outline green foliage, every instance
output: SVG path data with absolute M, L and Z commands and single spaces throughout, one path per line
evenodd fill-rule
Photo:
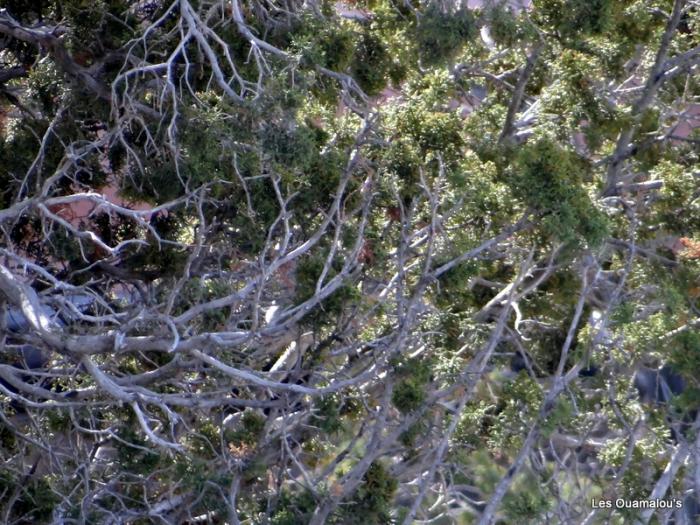
M 470 289 L 468 285 L 470 278 L 477 275 L 479 268 L 476 264 L 468 262 L 455 266 L 442 274 L 439 279 L 439 286 L 436 301 L 440 307 L 455 313 L 466 311 L 477 304 L 486 302 L 485 297 L 477 297 L 479 290 Z M 457 336 L 461 331 L 455 317 L 445 318 L 446 324 L 442 328 L 448 341 L 452 342 L 451 347 L 458 347 Z M 483 290 L 486 294 L 489 291 Z
M 308 490 L 303 490 L 293 493 L 287 490 L 283 490 L 278 503 L 277 508 L 270 521 L 271 525 L 295 525 L 299 523 L 306 523 L 311 517 L 316 506 L 316 502 L 312 493 Z
M 667 161 L 661 161 L 651 171 L 652 178 L 662 180 L 664 185 L 661 191 L 662 200 L 657 209 L 657 215 L 654 219 L 656 223 L 670 231 L 674 231 L 682 234 L 697 229 L 700 224 L 700 203 L 694 198 L 697 185 L 697 180 L 691 171 L 683 165 Z
M 345 71 L 352 62 L 355 50 L 355 33 L 346 25 L 329 25 L 327 21 L 320 21 L 310 16 L 303 25 L 303 33 L 297 36 L 294 46 L 299 49 L 302 64 L 307 64 L 311 66 L 320 65 L 334 71 Z
M 653 356 L 660 357 L 659 353 L 667 349 L 662 343 L 662 337 L 673 328 L 673 319 L 665 312 L 658 312 L 640 321 L 622 326 L 622 333 L 624 333 L 626 343 L 629 349 L 634 351 L 639 354 L 646 352 L 653 351 Z
M 483 442 L 483 436 L 488 435 L 489 415 L 496 406 L 481 401 L 478 403 L 471 403 L 466 406 L 462 414 L 454 436 L 454 443 L 461 447 L 464 446 L 471 448 L 476 448 L 481 446 Z
M 601 34 L 609 30 L 612 25 L 616 0 L 533 0 L 534 11 L 543 24 L 552 29 L 566 41 L 570 41 L 588 34 Z
M 420 166 L 421 164 L 419 154 L 411 144 L 404 140 L 396 140 L 391 143 L 385 151 L 383 155 L 383 159 L 386 171 L 397 176 L 404 186 L 409 187 L 418 183 L 420 179 Z
M 690 330 L 686 330 L 676 335 L 675 335 L 669 343 L 671 348 L 670 355 L 670 361 L 673 365 L 675 370 L 682 374 L 688 384 L 688 391 L 685 395 L 685 408 L 695 408 L 698 406 L 697 401 L 700 385 L 697 381 L 700 373 L 700 334 L 695 331 Z
M 0 425 L 0 447 L 4 450 L 11 453 L 16 451 L 17 447 L 17 439 L 11 427 L 6 424 L 3 421 Z M 8 410 L 8 415 L 11 415 L 10 411 Z
M 132 35 L 128 24 L 136 22 L 133 13 L 129 9 L 129 3 L 122 0 L 100 0 L 96 1 L 84 0 L 69 0 L 67 1 L 56 2 L 58 11 L 65 19 L 70 30 L 70 48 L 84 65 L 90 65 L 95 56 L 100 56 L 105 52 L 105 48 L 117 48 L 125 43 Z
M 377 525 L 391 523 L 390 512 L 390 507 L 394 494 L 398 487 L 398 482 L 381 462 L 374 461 L 369 467 L 363 477 L 361 482 L 347 506 L 343 507 L 342 514 L 339 523 L 350 525 Z
M 579 160 L 572 154 L 546 138 L 520 148 L 514 163 L 514 172 L 510 174 L 509 182 L 515 195 L 524 201 L 526 205 L 541 214 L 543 231 L 564 242 L 583 241 L 594 247 L 600 245 L 607 235 L 607 222 L 604 214 L 595 207 L 582 184 L 582 167 Z
M 498 140 L 507 111 L 507 107 L 495 100 L 487 100 L 477 107 L 465 124 L 465 134 L 470 148 L 482 162 L 491 162 L 500 167 L 509 159 L 497 146 Z
M 547 436 L 561 427 L 566 427 L 570 426 L 575 416 L 575 410 L 570 400 L 559 398 L 554 402 L 554 406 L 550 412 L 546 420 L 542 425 L 543 435 Z
M 540 490 L 540 484 L 534 479 L 522 480 L 517 490 L 512 492 L 505 498 L 503 507 L 505 514 L 511 522 L 539 523 L 544 513 L 548 511 L 551 506 L 551 502 L 544 491 Z
M 325 433 L 331 434 L 339 432 L 343 427 L 342 419 L 340 418 L 341 406 L 341 401 L 340 396 L 333 394 L 319 397 L 314 405 L 315 412 L 310 423 L 320 428 Z
M 161 277 L 166 277 L 180 271 L 187 258 L 187 253 L 182 248 L 172 244 L 160 244 L 153 242 L 146 246 L 140 245 L 129 250 L 125 250 L 125 258 L 134 271 L 148 273 L 157 271 Z M 173 212 L 166 215 L 157 214 L 150 220 L 150 225 L 161 238 L 167 240 L 180 240 L 179 236 L 183 234 L 184 225 L 184 217 L 180 216 Z
M 176 313 L 182 313 L 187 308 L 194 304 L 204 303 L 227 295 L 233 291 L 231 284 L 224 279 L 190 279 L 183 287 L 176 303 Z M 203 314 L 202 319 L 202 328 L 205 330 L 215 330 L 221 327 L 225 326 L 227 318 L 230 312 L 228 308 L 223 308 L 212 311 L 208 311 Z
M 552 57 L 551 75 L 552 83 L 546 89 L 543 95 L 543 109 L 546 113 L 559 115 L 563 120 L 560 134 L 564 137 L 568 136 L 575 130 L 581 128 L 581 123 L 586 122 L 583 131 L 587 146 L 592 150 L 598 149 L 605 141 L 613 138 L 619 131 L 621 122 L 614 107 L 600 93 L 600 89 L 596 85 L 596 79 L 602 76 L 604 69 L 600 59 L 590 53 L 565 49 L 556 57 Z
M 452 176 L 452 181 L 456 198 L 465 199 L 465 211 L 469 219 L 478 225 L 497 227 L 508 222 L 511 217 L 516 206 L 512 193 L 508 185 L 499 180 L 497 166 L 492 161 L 482 162 L 475 153 L 468 151 L 463 156 L 458 167 Z
M 225 435 L 225 439 L 235 444 L 242 444 L 254 446 L 258 443 L 259 438 L 265 427 L 266 420 L 263 416 L 252 410 L 246 410 L 243 414 L 237 429 L 231 431 L 227 431 Z
M 454 12 L 441 6 L 439 2 L 429 2 L 427 8 L 419 14 L 415 37 L 421 59 L 426 66 L 451 61 L 458 53 L 476 34 L 476 20 L 473 12 L 464 3 Z
M 411 426 L 399 436 L 399 440 L 401 444 L 408 448 L 407 455 L 412 454 L 412 450 L 416 445 L 419 438 L 425 434 L 427 427 L 425 421 L 419 421 Z
M 409 359 L 397 364 L 395 368 L 398 380 L 393 389 L 392 396 L 392 403 L 401 413 L 408 413 L 418 409 L 426 398 L 426 385 L 430 380 L 432 372 L 429 361 L 418 359 Z
M 190 506 L 191 512 L 219 514 L 227 512 L 228 504 L 227 499 L 224 495 L 232 480 L 231 472 L 220 472 L 216 470 L 212 470 L 210 465 L 195 456 L 185 456 L 178 459 L 175 465 L 175 474 L 183 485 L 198 495 L 197 500 Z
M 690 440 L 691 416 L 700 404 L 700 337 L 694 329 L 700 292 L 700 224 L 696 143 L 667 140 L 700 90 L 691 68 L 672 68 L 654 84 L 654 99 L 636 115 L 631 111 L 654 61 L 671 6 L 670 0 L 535 0 L 531 10 L 514 10 L 503 0 L 470 10 L 466 2 L 383 0 L 206 3 L 11 0 L 0 3 L 29 31 L 16 39 L 5 30 L 1 70 L 21 72 L 0 86 L 0 209 L 3 267 L 17 279 L 6 280 L 0 322 L 16 321 L 13 286 L 31 286 L 51 308 L 65 307 L 47 335 L 3 329 L 3 367 L 31 385 L 26 408 L 2 378 L 0 384 L 6 422 L 0 422 L 0 507 L 12 522 L 152 520 L 154 508 L 167 523 L 228 520 L 233 492 L 240 523 L 307 524 L 319 506 L 339 499 L 326 520 L 332 525 L 401 523 L 445 429 L 457 425 L 435 479 L 449 495 L 472 486 L 487 499 L 505 475 L 513 478 L 495 519 L 505 522 L 542 523 L 578 513 L 592 494 L 647 498 L 675 446 L 668 419 Z M 633 376 L 636 366 L 670 367 L 684 378 L 686 390 L 668 403 L 639 403 Z M 565 365 L 594 364 L 569 384 L 540 417 L 584 281 L 590 285 Z M 145 223 L 107 202 L 63 223 L 48 214 L 69 214 L 57 198 L 98 200 L 115 182 L 122 205 L 139 209 L 179 201 L 141 215 Z M 697 45 L 698 10 L 689 6 L 669 44 L 666 65 Z M 416 520 L 472 522 L 475 516 L 443 501 L 429 488 Z M 18 370 L 17 349 L 28 343 L 49 353 L 48 373 Z M 351 494 L 342 477 L 367 454 L 374 435 L 387 440 Z M 184 453 L 160 447 L 131 412 L 130 402 L 138 402 L 154 435 L 182 445 Z M 103 298 L 77 316 L 59 297 L 74 292 Z M 509 470 L 533 426 L 540 431 L 522 471 Z M 541 50 L 520 99 L 513 99 L 527 54 Z M 270 370 L 271 363 L 285 351 L 299 351 L 294 367 Z M 325 388 L 347 380 L 352 382 L 323 395 L 298 393 L 294 387 Z M 683 466 L 668 493 L 676 496 L 689 488 Z M 508 108 L 515 109 L 514 136 L 501 140 Z M 236 20 L 238 3 L 247 29 L 270 46 L 254 44 Z M 629 135 L 629 149 L 616 167 L 616 143 Z M 220 305 L 188 318 L 182 313 L 222 298 Z M 54 450 L 68 432 L 75 445 L 68 455 Z M 663 181 L 662 189 L 636 188 L 635 182 Z M 116 457 L 106 455 L 95 439 L 107 439 Z M 478 32 L 487 28 L 496 46 L 485 46 Z M 38 452 L 46 454 L 33 472 L 26 468 Z M 97 345 L 74 349 L 83 334 Z M 48 29 L 59 39 L 26 37 Z M 104 378 L 92 373 L 84 356 L 104 371 Z M 613 195 L 601 195 L 610 182 L 619 182 Z M 637 519 L 618 511 L 609 521 Z M 93 235 L 117 251 L 98 248 Z M 460 260 L 438 276 L 435 268 Z M 316 297 L 330 283 L 333 292 Z
M 310 160 L 313 158 L 315 151 L 315 134 L 308 128 L 303 126 L 290 130 L 272 124 L 264 127 L 262 134 L 262 145 L 265 151 L 271 155 L 271 159 L 282 167 L 296 167 L 302 171 L 308 169 Z
M 659 464 L 654 464 L 653 457 L 663 450 L 664 442 L 660 439 L 643 438 L 635 441 L 632 450 L 632 458 L 631 467 L 625 473 L 621 481 L 621 497 L 632 499 L 639 498 L 648 493 L 651 488 L 650 479 L 654 479 L 661 471 Z M 609 441 L 599 454 L 601 461 L 611 465 L 622 465 L 629 453 L 629 442 L 625 439 L 614 439 Z M 647 475 L 651 470 L 652 476 Z
M 425 393 L 423 385 L 412 379 L 405 379 L 397 384 L 394 388 L 392 394 L 392 402 L 396 408 L 405 413 L 413 411 L 420 407 L 425 398 Z
M 504 3 L 495 3 L 488 7 L 485 13 L 488 21 L 490 35 L 496 43 L 506 48 L 514 48 L 520 40 L 535 38 L 533 29 L 528 22 L 524 20 L 522 14 L 516 13 Z
M 38 101 L 44 111 L 50 111 L 55 108 L 60 99 L 65 93 L 65 86 L 62 81 L 61 73 L 55 64 L 47 61 L 37 64 L 37 67 L 33 68 L 28 78 L 29 96 Z
M 375 95 L 381 92 L 383 88 L 387 85 L 388 75 L 392 65 L 391 57 L 385 45 L 378 37 L 371 33 L 366 31 L 361 35 L 356 47 L 351 67 L 351 72 L 353 77 L 365 93 L 369 95 Z
M 661 20 L 660 17 L 655 17 L 648 8 L 648 4 L 643 1 L 640 0 L 628 3 L 617 18 L 617 25 L 616 29 L 627 40 L 632 43 L 638 43 L 648 41 L 654 33 L 654 29 L 658 26 Z
M 611 314 L 611 321 L 615 324 L 621 325 L 629 323 L 633 321 L 634 311 L 634 305 L 631 303 L 623 303 L 616 308 Z
M 141 437 L 129 424 L 123 426 L 121 430 L 117 435 L 118 439 L 115 440 L 114 445 L 117 451 L 117 457 L 120 464 L 124 471 L 132 475 L 146 475 L 151 473 L 156 467 L 161 460 L 160 452 Z
M 532 425 L 535 417 L 538 413 L 543 400 L 543 393 L 537 382 L 523 371 L 514 380 L 504 384 L 500 403 L 497 409 L 497 420 L 490 429 L 488 444 L 491 450 L 516 450 L 522 445 L 522 441 Z
M 350 282 L 338 288 L 305 315 L 305 322 L 320 325 L 338 315 L 341 311 L 358 298 L 358 290 Z M 314 296 L 318 282 L 322 275 L 326 262 L 326 257 L 320 254 L 306 258 L 297 270 L 296 281 L 296 302 L 300 304 L 310 299 Z M 343 262 L 337 256 L 331 263 L 323 284 L 326 284 L 342 270 Z
M 453 90 L 446 78 L 440 75 L 427 77 L 409 87 L 412 93 L 411 104 L 407 104 L 397 108 L 394 120 L 395 131 L 401 138 L 412 140 L 417 147 L 421 155 L 439 151 L 448 154 L 455 152 L 463 145 L 462 131 L 463 123 L 456 111 L 445 110 L 441 103 L 444 98 L 451 95 Z
M 0 472 L 0 504 L 7 516 L 15 516 L 20 517 L 22 523 L 38 523 L 50 520 L 53 511 L 60 500 L 59 495 L 52 490 L 53 478 L 39 477 L 29 480 L 17 480 L 12 478 L 9 472 Z

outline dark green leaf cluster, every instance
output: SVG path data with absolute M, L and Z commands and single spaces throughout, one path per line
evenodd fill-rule
M 591 246 L 597 246 L 607 237 L 607 222 L 604 214 L 595 207 L 585 189 L 581 186 L 582 168 L 580 161 L 570 152 L 564 149 L 551 140 L 544 138 L 533 143 L 524 145 L 517 153 L 510 182 L 515 196 L 523 200 L 526 205 L 541 214 L 543 230 L 548 234 L 564 242 L 584 241 Z
M 327 297 L 321 301 L 320 305 L 305 316 L 305 322 L 317 325 L 321 325 L 333 319 L 358 299 L 359 295 L 358 289 L 349 282 L 337 288 Z M 326 256 L 319 254 L 305 258 L 303 265 L 298 268 L 296 278 L 296 302 L 300 304 L 314 297 L 320 279 L 326 264 Z M 324 285 L 333 278 L 343 269 L 343 262 L 340 257 L 335 257 L 332 262 L 325 276 Z
M 388 83 L 389 72 L 392 66 L 392 60 L 386 45 L 376 36 L 370 32 L 365 31 L 360 37 L 355 53 L 353 62 L 351 68 L 351 72 L 353 77 L 366 94 L 371 95 L 375 95 L 381 92 Z
M 614 11 L 617 4 L 616 0 L 535 0 L 533 4 L 538 18 L 545 24 L 564 39 L 570 41 L 589 34 L 601 34 L 610 29 L 614 20 Z
M 294 493 L 290 493 L 290 491 L 284 490 L 281 495 L 277 505 L 277 510 L 270 520 L 271 525 L 295 525 L 301 523 L 307 523 L 312 515 L 313 511 L 316 507 L 316 501 L 312 493 L 308 490 L 304 490 Z
M 443 63 L 454 58 L 462 48 L 474 38 L 477 32 L 476 20 L 473 12 L 464 3 L 456 10 L 452 10 L 444 6 L 439 2 L 429 2 L 424 10 L 418 13 L 418 20 L 415 31 L 415 36 L 419 55 L 425 65 L 431 65 Z
M 0 508 L 7 508 L 6 505 L 11 505 L 14 514 L 21 517 L 24 523 L 40 523 L 50 520 L 53 512 L 60 501 L 60 497 L 52 490 L 51 479 L 40 477 L 19 483 L 8 472 L 0 472 Z
M 419 408 L 425 399 L 426 393 L 425 386 L 430 381 L 432 374 L 432 368 L 429 361 L 417 358 L 413 358 L 397 364 L 396 369 L 397 381 L 393 388 L 392 397 L 392 403 L 401 413 L 409 413 Z
M 394 495 L 398 487 L 398 482 L 388 469 L 380 462 L 375 461 L 370 465 L 350 502 L 343 508 L 341 517 L 337 522 L 352 525 L 377 525 L 391 523 L 390 506 Z

